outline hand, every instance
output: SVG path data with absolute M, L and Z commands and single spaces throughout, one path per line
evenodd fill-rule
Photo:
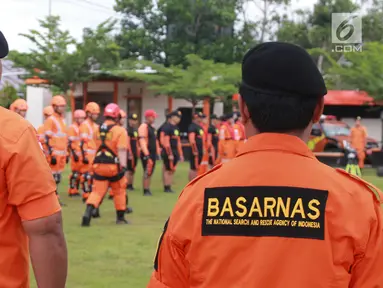
M 168 156 L 169 160 L 174 160 L 174 156 L 172 155 L 170 155 Z
M 84 163 L 82 164 L 89 164 L 89 160 L 85 157 L 84 157 L 82 162 Z
M 78 162 L 79 161 L 79 157 L 75 154 L 73 154 L 73 158 L 74 162 Z
M 51 162 L 50 160 L 51 165 L 56 165 L 57 164 L 57 160 L 55 156 L 51 156 Z
M 132 153 L 128 153 L 128 160 L 133 160 L 133 154 Z
M 184 156 L 180 156 L 180 161 L 183 162 L 185 161 Z
M 198 156 L 198 152 L 193 152 L 194 157 L 195 156 Z

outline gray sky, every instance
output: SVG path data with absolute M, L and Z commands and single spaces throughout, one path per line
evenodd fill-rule
M 30 42 L 17 34 L 21 33 L 26 33 L 30 29 L 39 29 L 38 20 L 49 14 L 49 4 L 50 0 L 1 0 L 0 29 L 6 37 L 12 50 L 27 51 L 31 48 Z M 101 22 L 110 17 L 117 17 L 118 15 L 113 11 L 113 7 L 115 0 L 51 0 L 51 7 L 52 15 L 60 15 L 62 22 L 62 27 L 70 31 L 71 35 L 77 39 L 81 38 L 83 27 L 89 27 L 94 28 Z M 288 7 L 288 13 L 296 9 L 311 9 L 318 0 L 292 0 L 293 4 Z M 249 5 L 247 11 L 247 17 L 253 17 L 258 14 L 257 8 L 253 5 Z

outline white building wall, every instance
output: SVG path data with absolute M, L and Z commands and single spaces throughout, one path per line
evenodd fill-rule
M 43 118 L 43 111 L 44 107 L 50 105 L 52 95 L 49 89 L 43 87 L 39 87 L 27 86 L 27 94 L 26 99 L 28 106 L 28 111 L 26 115 L 26 120 L 28 120 L 36 129 L 43 124 L 44 119 Z

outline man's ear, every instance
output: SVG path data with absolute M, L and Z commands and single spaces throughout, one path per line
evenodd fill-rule
M 323 115 L 324 107 L 324 97 L 321 97 L 318 101 L 316 107 L 314 111 L 313 117 L 312 119 L 313 123 L 317 123 L 320 119 L 321 115 Z
M 247 107 L 246 103 L 243 100 L 242 96 L 240 95 L 239 94 L 238 100 L 240 115 L 241 113 L 242 118 L 241 122 L 244 124 L 248 123 L 250 120 L 250 114 Z

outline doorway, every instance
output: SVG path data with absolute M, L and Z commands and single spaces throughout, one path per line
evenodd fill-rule
M 141 123 L 142 115 L 142 97 L 129 97 L 128 95 L 127 100 L 127 114 L 129 115 L 134 113 L 138 115 L 138 119 L 139 123 Z

